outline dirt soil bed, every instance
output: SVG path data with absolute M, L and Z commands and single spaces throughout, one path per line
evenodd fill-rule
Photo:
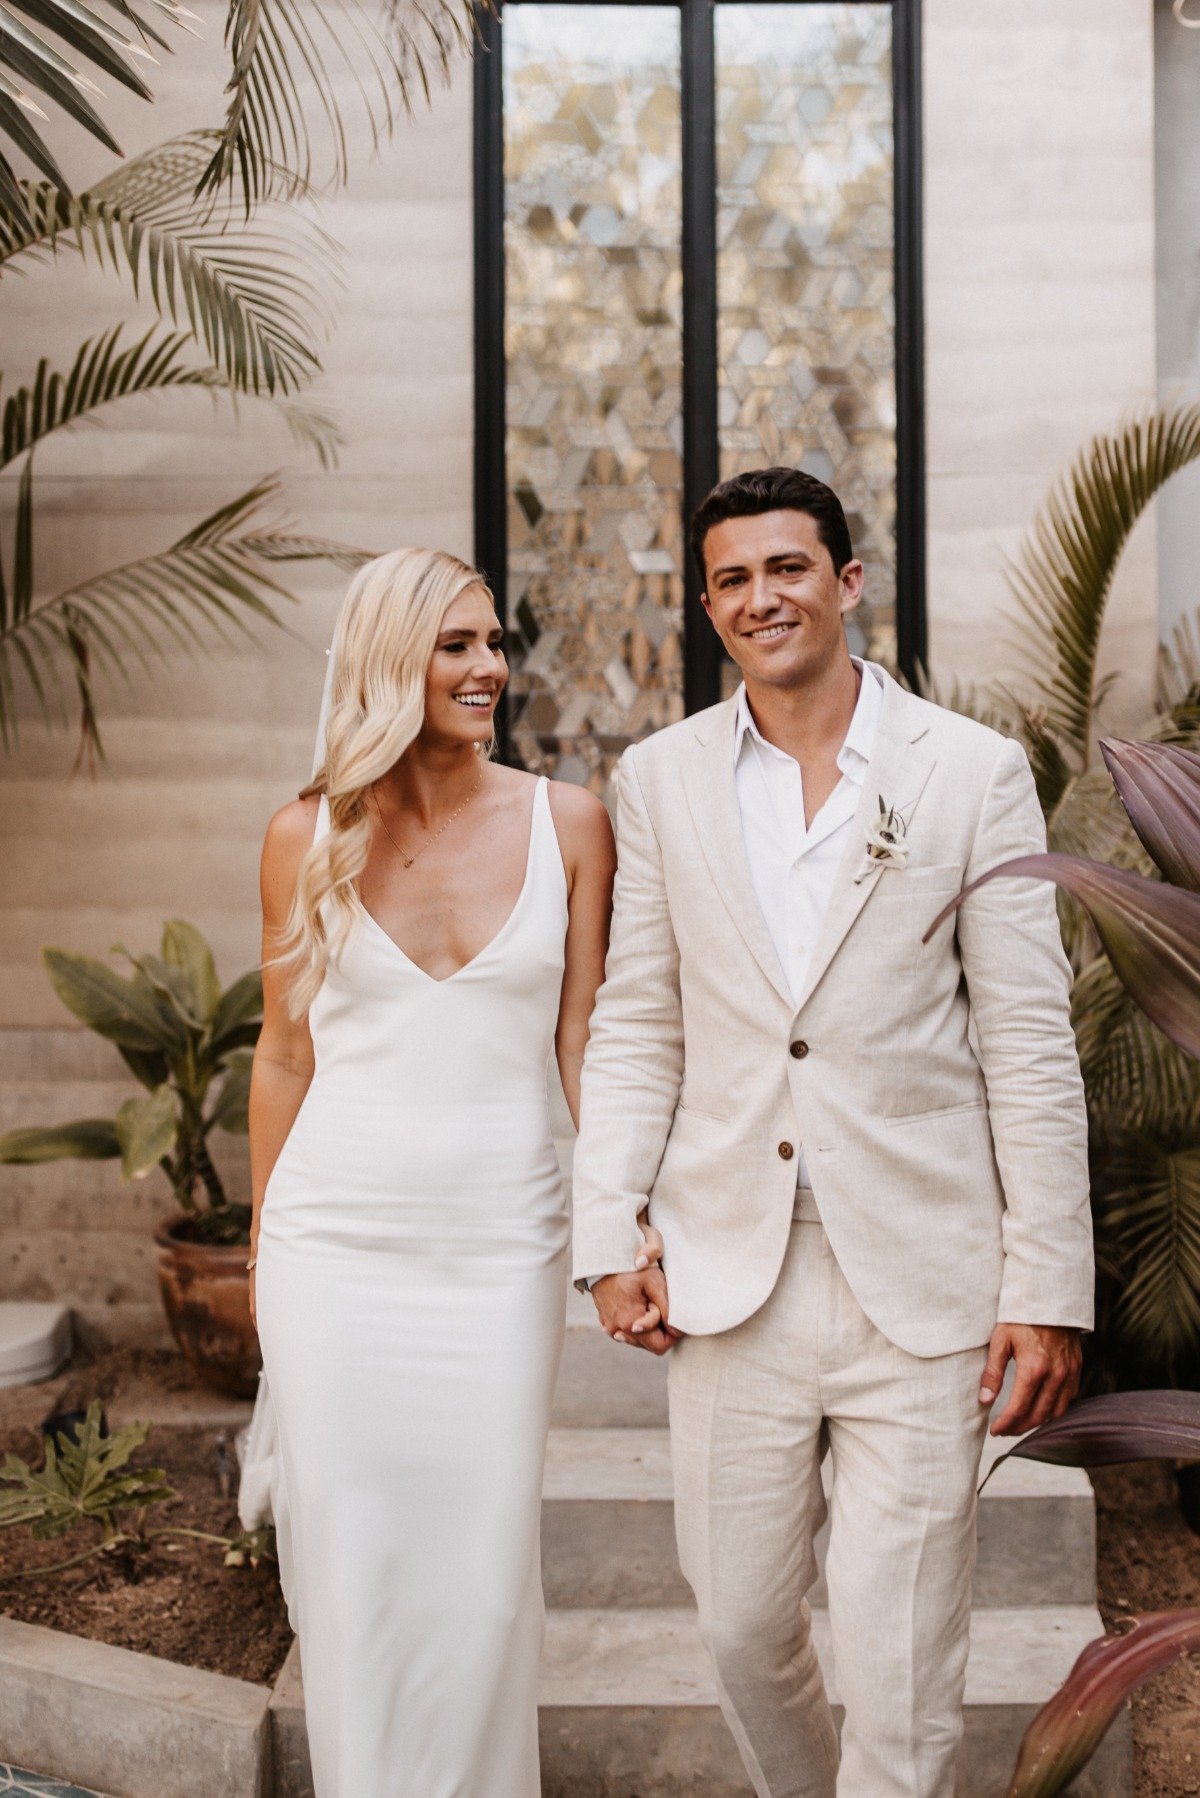
M 1200 1605 L 1200 1538 L 1190 1532 L 1179 1511 L 1173 1475 L 1162 1463 L 1097 1470 L 1091 1475 L 1097 1501 L 1099 1608 L 1107 1626 L 1132 1613 Z M 1175 1798 L 1200 1793 L 1200 1660 L 1189 1659 L 1152 1678 L 1133 1698 L 1136 1798 Z
M 186 1538 L 161 1538 L 133 1551 L 119 1550 L 62 1573 L 14 1580 L 7 1576 L 79 1554 L 99 1534 L 84 1524 L 54 1541 L 34 1542 L 26 1525 L 0 1530 L 0 1614 L 262 1684 L 274 1681 L 292 1641 L 274 1564 L 226 1568 L 219 1545 Z M 76 1360 L 66 1372 L 44 1385 L 0 1391 L 0 1453 L 11 1450 L 36 1467 L 41 1463 L 39 1423 L 52 1409 L 86 1405 L 92 1397 L 111 1402 L 132 1386 L 141 1394 L 149 1385 L 184 1400 L 199 1389 L 179 1356 L 123 1350 Z M 162 1467 L 177 1496 L 146 1510 L 147 1530 L 179 1525 L 228 1537 L 238 1535 L 233 1429 L 224 1431 L 227 1478 L 222 1481 L 217 1427 L 162 1422 L 153 1426 L 133 1465 Z

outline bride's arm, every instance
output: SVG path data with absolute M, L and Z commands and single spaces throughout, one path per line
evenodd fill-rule
M 568 881 L 568 923 L 565 971 L 555 1041 L 556 1057 L 566 1099 L 575 1127 L 579 1128 L 581 1076 L 596 997 L 604 978 L 612 910 L 613 885 L 616 868 L 616 849 L 611 821 L 602 803 L 582 789 L 557 781 L 550 786 L 551 807 Z M 645 1242 L 645 1255 L 638 1257 L 637 1267 L 661 1260 L 662 1242 L 644 1210 L 637 1219 Z
M 609 815 L 600 801 L 581 788 L 556 782 L 550 788 L 551 810 L 564 862 L 568 887 L 568 924 L 565 948 L 565 969 L 555 1039 L 556 1058 L 572 1120 L 578 1129 L 582 1067 L 596 995 L 604 978 L 616 861 L 615 844 Z
M 312 841 L 316 800 L 295 801 L 272 818 L 265 840 L 260 873 L 263 926 L 262 939 L 264 1008 L 263 1024 L 253 1059 L 249 1112 L 252 1203 L 250 1262 L 255 1262 L 262 1201 L 271 1172 L 298 1113 L 313 1074 L 314 1060 L 307 1015 L 294 1021 L 287 1010 L 287 975 L 270 965 L 285 931 L 300 863 Z M 255 1311 L 255 1274 L 252 1266 L 250 1278 L 251 1312 Z

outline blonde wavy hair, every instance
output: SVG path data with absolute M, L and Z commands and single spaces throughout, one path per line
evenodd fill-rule
M 300 866 L 291 910 L 275 965 L 291 971 L 288 1006 L 295 1019 L 306 1013 L 345 941 L 357 912 L 356 882 L 366 865 L 372 834 L 367 805 L 368 788 L 395 764 L 418 736 L 424 722 L 427 675 L 447 607 L 474 585 L 489 591 L 478 571 L 446 552 L 409 547 L 378 556 L 357 572 L 342 602 L 335 631 L 331 702 L 327 721 L 325 763 L 306 792 L 323 791 L 329 806 L 329 831 L 308 850 Z

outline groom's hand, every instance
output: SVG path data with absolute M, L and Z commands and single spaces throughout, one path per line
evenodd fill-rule
M 667 1325 L 668 1301 L 666 1280 L 660 1267 L 654 1265 L 628 1273 L 608 1275 L 595 1283 L 590 1289 L 602 1326 L 613 1339 L 662 1355 L 674 1345 L 677 1336 Z
M 1021 1434 L 1062 1415 L 1078 1392 L 1083 1364 L 1079 1331 L 1071 1328 L 1000 1323 L 993 1332 L 979 1396 L 981 1404 L 991 1405 L 1000 1390 L 1009 1359 L 1015 1361 L 1016 1373 L 1012 1394 L 1003 1412 L 989 1427 L 993 1436 Z

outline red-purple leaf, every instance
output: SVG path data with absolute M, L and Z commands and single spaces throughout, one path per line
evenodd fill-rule
M 1087 1763 L 1125 1700 L 1152 1675 L 1176 1661 L 1200 1651 L 1200 1608 L 1134 1616 L 1129 1629 L 1094 1640 L 1084 1649 L 1061 1688 L 1032 1721 L 1023 1738 L 1008 1798 L 1056 1798 Z
M 1200 756 L 1177 745 L 1116 740 L 1102 743 L 1101 748 L 1121 801 L 1139 838 L 1166 879 L 1177 886 L 1200 891 Z
M 1051 880 L 1071 893 L 1088 911 L 1115 971 L 1137 1004 L 1166 1035 L 1188 1054 L 1200 1059 L 1200 895 L 1086 858 L 1053 853 L 1019 857 L 992 869 L 958 894 L 933 922 L 923 940 L 927 942 L 944 920 L 978 889 L 994 879 L 1021 877 Z
M 988 1477 L 1011 1456 L 1068 1466 L 1095 1467 L 1140 1460 L 1171 1459 L 1200 1461 L 1200 1394 L 1175 1390 L 1150 1390 L 1104 1394 L 1072 1404 L 1063 1417 L 1033 1430 L 995 1463 Z

